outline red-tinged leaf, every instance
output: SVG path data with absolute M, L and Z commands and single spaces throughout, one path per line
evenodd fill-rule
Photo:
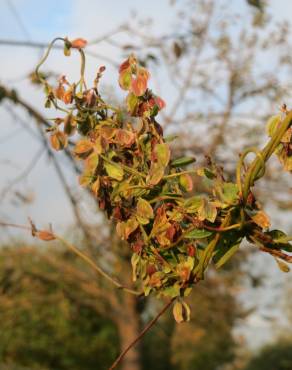
M 131 147 L 132 145 L 135 141 L 136 137 L 135 133 L 132 132 L 128 130 L 123 129 L 120 129 L 116 130 L 116 135 L 115 137 L 118 144 L 125 147 Z
M 132 75 L 131 71 L 127 70 L 125 70 L 121 72 L 119 76 L 119 83 L 120 87 L 124 90 L 130 90 L 132 82 Z
M 136 65 L 137 63 L 136 57 L 133 54 L 129 56 L 129 58 L 122 63 L 119 68 L 119 73 L 121 73 L 126 70 L 129 70 L 131 67 Z
M 147 220 L 153 218 L 154 216 L 153 210 L 149 202 L 146 200 L 142 198 L 141 197 L 138 201 L 137 206 L 137 216 L 138 216 Z
M 188 245 L 187 250 L 187 252 L 188 256 L 193 257 L 196 255 L 196 248 L 195 246 L 191 244 L 192 245 Z
M 176 234 L 177 229 L 176 229 L 175 225 L 171 224 L 171 225 L 166 231 L 165 235 L 169 241 L 173 242 L 174 238 Z
M 146 78 L 142 77 L 137 77 L 137 78 L 132 80 L 131 85 L 131 90 L 137 97 L 142 96 L 143 96 L 147 88 L 147 84 L 148 80 Z
M 256 215 L 252 216 L 252 220 L 259 226 L 264 229 L 269 228 L 271 224 L 270 225 L 270 220 L 266 213 L 263 211 L 259 211 Z
M 63 98 L 65 93 L 65 89 L 60 83 L 59 85 L 54 91 L 54 95 L 57 99 L 62 100 L 63 100 Z
M 112 127 L 104 126 L 100 128 L 100 135 L 107 140 L 107 141 L 112 142 L 113 137 L 115 136 L 117 129 Z
M 166 234 L 168 229 L 171 227 L 171 223 L 169 222 L 168 221 L 164 207 L 160 207 L 156 212 L 156 214 L 151 232 L 151 237 L 155 237 L 162 246 L 170 245 L 170 241 Z
M 50 136 L 50 141 L 53 148 L 58 151 L 64 149 L 67 145 L 68 142 L 67 135 L 60 131 L 57 131 Z
M 164 100 L 161 98 L 157 96 L 154 98 L 154 99 L 157 106 L 158 106 L 159 110 L 163 109 L 164 107 L 165 109 L 166 104 Z
M 78 141 L 74 149 L 74 153 L 77 157 L 78 158 L 86 158 L 93 150 L 93 144 L 90 140 L 84 139 L 79 141 Z
M 188 174 L 183 174 L 179 176 L 179 182 L 181 186 L 185 192 L 191 192 L 193 189 L 193 182 L 191 176 Z
M 50 231 L 42 230 L 41 231 L 37 231 L 35 234 L 36 237 L 41 240 L 46 241 L 51 241 L 56 239 L 55 235 Z
M 138 228 L 139 224 L 135 217 L 132 217 L 125 222 L 118 222 L 116 226 L 117 233 L 120 237 L 123 240 L 127 240 L 132 232 L 133 232 Z
M 73 94 L 71 89 L 68 89 L 63 95 L 62 100 L 66 105 L 69 104 L 71 104 L 73 100 Z
M 150 169 L 149 174 L 146 179 L 147 183 L 150 185 L 156 185 L 160 182 L 164 175 L 164 168 L 161 164 L 153 162 L 152 162 Z
M 87 41 L 85 39 L 81 38 L 78 38 L 71 41 L 71 47 L 73 48 L 80 49 L 84 48 L 87 44 Z

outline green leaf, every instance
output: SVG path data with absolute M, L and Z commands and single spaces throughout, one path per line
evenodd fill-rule
M 191 239 L 201 239 L 206 238 L 212 235 L 213 233 L 213 232 L 208 230 L 202 229 L 195 229 L 189 232 L 184 235 L 184 238 Z
M 266 130 L 269 137 L 273 136 L 273 135 L 277 129 L 279 124 L 281 121 L 281 115 L 279 114 L 271 117 L 270 118 L 267 123 L 266 126 Z
M 160 143 L 162 144 L 156 144 L 154 148 L 154 152 L 157 158 L 157 162 L 162 166 L 165 167 L 168 165 L 170 157 L 170 150 L 168 144 L 164 143 Z
M 128 112 L 132 115 L 134 115 L 135 114 L 139 104 L 139 99 L 136 95 L 131 92 L 132 93 L 129 93 L 126 99 L 126 103 Z
M 202 204 L 203 200 L 203 198 L 199 196 L 194 196 L 187 199 L 186 200 L 184 204 L 184 208 L 186 209 L 187 213 L 197 213 L 199 209 Z
M 178 297 L 180 294 L 180 288 L 181 288 L 179 284 L 175 284 L 172 286 L 166 287 L 163 291 L 163 295 L 165 296 L 172 297 L 170 298 Z
M 120 87 L 125 90 L 129 90 L 131 86 L 132 80 L 132 74 L 130 70 L 125 70 L 120 73 L 119 80 Z
M 173 167 L 182 167 L 195 162 L 197 160 L 193 157 L 183 157 L 176 159 L 172 161 L 171 160 L 170 166 Z
M 224 265 L 232 256 L 236 253 L 240 246 L 240 244 L 241 243 L 233 245 L 230 249 L 228 249 L 226 253 L 222 255 L 216 263 L 215 265 L 217 269 L 218 269 Z
M 238 188 L 236 184 L 229 182 L 224 182 L 222 188 L 221 186 L 221 191 L 220 193 L 222 200 L 223 201 L 229 204 L 232 204 L 237 203 L 238 199 Z
M 182 188 L 185 192 L 191 192 L 193 188 L 193 184 L 191 176 L 188 174 L 183 174 L 179 176 L 179 182 Z
M 165 135 L 164 140 L 166 143 L 171 142 L 178 138 L 178 136 L 176 135 L 167 135 L 169 136 L 166 136 Z
M 123 178 L 124 172 L 122 167 L 118 165 L 105 162 L 104 166 L 108 175 L 113 178 L 119 181 L 121 181 Z
M 198 210 L 198 219 L 202 221 L 207 220 L 213 223 L 215 221 L 217 214 L 217 210 L 215 206 L 210 202 L 206 199 L 202 198 L 202 203 Z
M 146 180 L 149 185 L 157 185 L 163 177 L 165 168 L 161 164 L 156 162 L 152 162 L 149 173 Z
M 71 44 L 69 42 L 65 42 L 64 44 L 64 48 L 63 51 L 65 56 L 70 56 L 71 54 Z

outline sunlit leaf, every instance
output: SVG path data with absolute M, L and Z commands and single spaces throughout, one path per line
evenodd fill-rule
M 204 229 L 195 229 L 190 231 L 185 234 L 184 233 L 184 238 L 189 239 L 199 239 L 206 238 L 212 235 L 213 233 L 214 232 Z
M 56 131 L 51 135 L 50 140 L 51 144 L 54 149 L 58 151 L 63 149 L 67 146 L 68 142 L 67 135 L 60 131 Z
M 252 220 L 259 226 L 264 229 L 269 228 L 270 226 L 270 220 L 267 214 L 263 211 L 258 211 L 253 217 L 252 215 Z
M 180 323 L 184 321 L 183 312 L 183 306 L 181 302 L 181 301 L 176 300 L 173 306 L 173 315 L 177 323 Z
M 104 166 L 108 175 L 113 178 L 119 181 L 121 181 L 122 180 L 124 175 L 124 171 L 122 167 L 121 166 L 117 164 L 113 164 L 105 162 Z
M 217 214 L 217 210 L 215 206 L 210 202 L 206 199 L 204 198 L 198 210 L 198 219 L 202 221 L 207 220 L 211 222 L 214 222 L 216 218 Z
M 56 239 L 55 235 L 50 231 L 42 230 L 41 231 L 37 231 L 35 234 L 36 237 L 41 240 L 46 241 L 51 241 Z
M 181 186 L 185 192 L 191 192 L 193 189 L 193 182 L 191 176 L 188 174 L 183 174 L 179 176 L 179 182 Z
M 129 90 L 131 86 L 132 82 L 132 75 L 131 71 L 127 70 L 125 70 L 120 73 L 119 80 L 120 87 L 125 90 Z
M 121 238 L 123 240 L 127 240 L 131 233 L 135 231 L 138 228 L 139 224 L 135 217 L 131 217 L 131 218 L 124 222 L 118 222 L 116 227 L 117 233 Z
M 153 209 L 152 208 L 150 204 L 147 200 L 141 198 L 138 200 L 137 207 L 137 216 L 141 218 L 146 219 L 146 221 L 154 217 Z
M 280 270 L 286 273 L 288 273 L 290 271 L 290 267 L 284 262 L 281 260 L 277 258 L 276 257 L 276 261 Z

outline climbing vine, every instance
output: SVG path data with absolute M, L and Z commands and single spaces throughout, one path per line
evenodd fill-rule
M 104 66 L 100 67 L 91 87 L 84 81 L 86 40 L 80 39 L 70 41 L 65 38 L 56 38 L 50 45 L 44 57 L 36 68 L 36 78 L 43 84 L 46 96 L 45 107 L 55 107 L 60 114 L 47 129 L 52 147 L 57 151 L 69 146 L 69 138 L 78 133 L 78 140 L 72 149 L 75 158 L 83 163 L 83 172 L 79 179 L 80 185 L 88 188 L 97 200 L 100 208 L 116 223 L 116 231 L 120 238 L 127 242 L 132 252 L 131 262 L 134 280 L 145 296 L 152 294 L 169 297 L 174 301 L 173 310 L 174 317 L 177 322 L 189 320 L 190 310 L 183 298 L 189 295 L 193 286 L 204 278 L 205 272 L 211 262 L 219 269 L 236 253 L 244 239 L 275 258 L 282 271 L 289 271 L 287 263 L 291 263 L 292 237 L 279 230 L 271 229 L 268 215 L 263 211 L 252 190 L 253 186 L 265 173 L 265 165 L 274 152 L 286 171 L 292 172 L 292 112 L 283 106 L 280 113 L 268 120 L 267 131 L 270 138 L 264 149 L 248 148 L 239 158 L 234 182 L 226 178 L 225 171 L 209 158 L 204 167 L 194 165 L 195 158 L 189 157 L 175 158 L 171 152 L 171 142 L 176 138 L 163 135 L 163 130 L 157 120 L 158 113 L 165 107 L 165 102 L 148 88 L 150 74 L 132 54 L 119 67 L 119 85 L 127 94 L 123 108 L 113 106 L 104 101 L 99 92 L 100 79 L 105 70 Z M 51 85 L 40 70 L 47 58 L 54 43 L 60 41 L 64 43 L 64 55 L 69 56 L 72 49 L 77 49 L 81 58 L 80 79 L 74 83 L 69 82 L 65 76 L 61 77 L 55 87 Z M 205 192 L 199 193 L 193 190 L 193 175 L 202 177 L 205 185 Z M 34 232 L 42 240 L 50 240 L 56 238 L 51 231 Z M 255 157 L 249 165 L 245 163 L 246 156 L 252 153 Z

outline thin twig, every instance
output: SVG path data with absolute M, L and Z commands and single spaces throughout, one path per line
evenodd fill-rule
M 172 298 L 162 309 L 144 328 L 136 338 L 125 348 L 114 362 L 108 370 L 112 370 L 117 367 L 117 366 L 122 360 L 130 349 L 147 333 L 155 324 L 158 320 L 167 310 L 171 305 L 175 298 Z
M 101 268 L 88 256 L 79 249 L 70 243 L 60 236 L 50 231 L 52 237 L 51 241 L 54 238 L 59 241 L 90 265 L 93 269 L 118 288 L 134 295 L 140 296 L 144 293 L 136 291 L 126 287 L 113 278 L 108 274 Z M 37 236 L 37 231 L 32 223 L 30 226 L 26 225 L 20 225 L 12 223 L 7 223 L 0 220 L 0 226 L 4 227 L 8 227 L 19 228 L 31 231 L 33 235 Z
M 38 42 L 24 41 L 14 40 L 0 39 L 0 46 L 2 45 L 14 47 L 27 47 L 41 49 L 47 48 L 48 44 L 49 43 L 42 42 Z M 117 63 L 110 58 L 104 55 L 99 54 L 90 50 L 86 50 L 86 54 L 92 57 L 99 59 L 101 59 L 107 62 L 116 67 Z M 64 48 L 63 47 L 59 45 L 55 45 L 51 48 L 61 50 Z

